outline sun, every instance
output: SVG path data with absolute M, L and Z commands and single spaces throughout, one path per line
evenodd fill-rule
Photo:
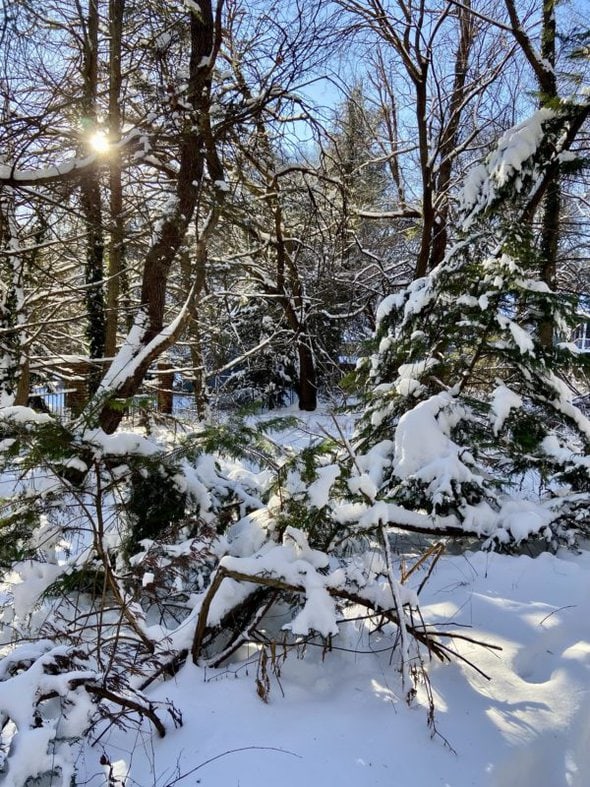
M 96 131 L 89 139 L 89 143 L 92 150 L 98 153 L 107 153 L 110 149 L 110 145 L 109 141 L 108 136 L 104 131 Z

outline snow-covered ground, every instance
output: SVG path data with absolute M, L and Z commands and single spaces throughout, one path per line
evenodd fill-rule
M 590 552 L 561 552 L 556 556 L 544 553 L 535 558 L 474 552 L 459 556 L 446 556 L 438 563 L 422 594 L 425 619 L 503 647 L 501 653 L 464 643 L 459 651 L 490 677 L 490 681 L 465 664 L 431 664 L 430 675 L 437 708 L 435 722 L 439 734 L 431 738 L 422 697 L 408 706 L 387 644 L 374 634 L 368 641 L 355 624 L 336 639 L 331 654 L 310 647 L 305 654 L 290 653 L 282 665 L 279 681 L 271 675 L 271 689 L 267 704 L 256 695 L 256 655 L 221 670 L 205 671 L 188 663 L 174 679 L 160 684 L 150 692 L 151 699 L 172 700 L 183 712 L 184 727 L 176 730 L 171 722 L 166 739 L 154 739 L 146 726 L 142 734 L 112 731 L 79 760 L 79 784 L 104 785 L 106 772 L 117 778 L 109 784 L 163 787 L 174 784 L 233 787 L 338 785 L 342 787 L 376 787 L 380 785 L 536 787 L 586 787 L 590 779 Z M 105 751 L 112 766 L 99 765 L 98 759 Z
M 422 615 L 429 626 L 496 646 L 492 650 L 465 640 L 453 640 L 459 657 L 449 664 L 428 663 L 429 686 L 421 683 L 411 704 L 406 701 L 409 685 L 402 686 L 397 652 L 392 650 L 391 632 L 368 630 L 362 614 L 343 623 L 329 653 L 317 642 L 284 654 L 279 646 L 274 665 L 270 649 L 265 671 L 261 671 L 259 653 L 253 645 L 221 669 L 206 669 L 187 662 L 176 676 L 152 685 L 145 694 L 152 703 L 171 702 L 182 715 L 183 726 L 177 726 L 162 704 L 157 710 L 168 731 L 164 739 L 158 738 L 148 720 L 140 728 L 99 725 L 76 752 L 76 784 L 97 787 L 159 787 L 203 785 L 207 787 L 258 787 L 262 785 L 364 787 L 411 785 L 415 787 L 586 787 L 590 782 L 590 543 L 582 542 L 579 550 L 529 556 L 459 549 L 454 543 L 435 565 L 420 595 Z M 290 426 L 272 438 L 298 451 L 328 432 L 351 433 L 354 417 L 338 415 L 338 427 L 328 412 L 306 414 L 303 426 Z M 408 581 L 415 590 L 422 584 L 431 565 L 426 562 Z M 393 536 L 393 547 L 411 551 L 412 538 Z M 428 686 L 436 704 L 434 727 L 428 723 Z M 257 678 L 261 680 L 265 702 L 260 698 Z M 301 415 L 292 408 L 282 415 Z M 31 748 L 26 757 L 41 756 Z M 9 698 L 18 703 L 15 688 Z M 273 623 L 280 630 L 282 618 Z
M 187 663 L 177 676 L 147 690 L 151 700 L 171 700 L 182 713 L 184 725 L 177 729 L 169 718 L 166 738 L 156 739 L 147 723 L 139 733 L 109 729 L 95 746 L 82 751 L 78 763 L 78 784 L 153 787 L 200 784 L 210 787 L 257 787 L 261 785 L 365 787 L 401 785 L 465 787 L 586 787 L 590 782 L 590 544 L 582 544 L 582 549 L 528 557 L 476 551 L 444 555 L 436 565 L 421 594 L 422 612 L 427 623 L 502 647 L 501 652 L 458 640 L 455 647 L 482 672 L 458 660 L 450 664 L 430 663 L 429 672 L 436 708 L 434 737 L 427 723 L 427 696 L 422 685 L 415 700 L 408 706 L 390 639 L 373 632 L 369 637 L 361 620 L 344 625 L 330 653 L 309 645 L 305 652 L 289 651 L 277 677 L 269 666 L 270 693 L 265 703 L 258 697 L 256 684 L 258 656 L 254 649 L 223 669 L 206 670 Z M 323 430 L 330 430 L 330 419 L 321 413 L 310 415 L 305 427 L 284 432 L 280 440 L 299 449 Z M 341 428 L 348 432 L 352 422 L 342 419 Z M 421 582 L 425 573 L 416 572 L 414 586 Z

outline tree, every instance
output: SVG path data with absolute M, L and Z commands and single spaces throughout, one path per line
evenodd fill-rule
M 371 47 L 378 53 L 371 59 L 371 69 L 375 75 L 387 129 L 388 155 L 399 202 L 391 217 L 420 218 L 414 277 L 422 277 L 443 259 L 447 247 L 451 212 L 451 192 L 463 159 L 469 160 L 471 150 L 494 120 L 486 115 L 484 100 L 503 73 L 508 74 L 514 47 L 507 47 L 491 25 L 472 13 L 471 3 L 459 4 L 443 1 L 430 6 L 421 1 L 414 5 L 376 0 L 342 0 L 339 4 L 349 15 L 351 32 L 370 35 Z M 469 113 L 471 108 L 476 108 L 478 122 L 472 124 Z M 407 194 L 412 192 L 415 198 L 409 201 Z
M 555 0 L 544 0 L 541 4 L 541 22 L 540 41 L 538 47 L 525 30 L 516 7 L 514 0 L 504 0 L 512 33 L 534 74 L 538 87 L 539 105 L 543 107 L 552 108 L 559 105 L 558 66 L 558 58 L 557 45 L 558 35 Z M 561 227 L 562 193 L 562 180 L 559 163 L 553 169 L 552 176 L 546 187 L 542 208 L 540 240 L 541 262 L 541 279 L 552 289 L 556 287 Z M 554 342 L 554 327 L 548 320 L 540 326 L 541 338 L 547 348 Z
M 239 20 L 231 14 L 221 59 L 229 65 L 224 75 L 224 91 L 231 94 L 236 106 L 248 107 L 247 114 L 236 112 L 236 121 L 224 127 L 223 150 L 231 193 L 220 216 L 220 232 L 225 242 L 215 244 L 216 266 L 222 270 L 225 264 L 236 268 L 236 277 L 222 275 L 224 298 L 231 287 L 237 299 L 246 295 L 256 300 L 256 306 L 247 306 L 246 310 L 255 311 L 264 329 L 264 337 L 251 330 L 237 341 L 242 346 L 237 359 L 246 353 L 246 369 L 259 361 L 262 368 L 267 368 L 270 354 L 275 353 L 281 358 L 273 375 L 275 383 L 289 375 L 287 368 L 297 368 L 295 382 L 301 410 L 312 410 L 316 408 L 318 386 L 315 336 L 309 320 L 315 306 L 309 291 L 310 271 L 317 269 L 317 260 L 307 256 L 308 238 L 317 235 L 314 206 L 309 183 L 317 178 L 316 168 L 304 162 L 291 160 L 284 153 L 293 114 L 300 112 L 299 121 L 310 122 L 305 106 L 298 97 L 284 91 L 283 86 L 302 76 L 325 55 L 322 48 L 324 22 L 317 5 L 304 25 L 300 9 L 287 9 L 287 19 L 264 16 L 255 21 L 255 28 L 246 35 L 240 29 Z M 268 46 L 279 47 L 278 61 L 268 70 L 259 68 L 269 57 Z M 264 58 L 251 59 L 247 56 L 260 38 L 265 44 Z M 256 360 L 243 340 L 250 334 L 254 349 L 259 343 L 263 357 Z M 291 336 L 290 360 L 283 358 L 287 333 Z M 214 292 L 216 273 L 213 269 L 207 280 Z M 272 102 L 257 100 L 266 90 Z M 267 324 L 272 315 L 277 322 L 270 331 Z M 272 40 L 263 29 L 269 25 L 273 34 Z
M 505 133 L 488 159 L 468 176 L 463 190 L 464 237 L 428 277 L 415 282 L 403 293 L 387 298 L 381 306 L 377 338 L 380 349 L 367 366 L 370 401 L 358 447 L 363 453 L 393 435 L 394 442 L 381 444 L 386 470 L 379 491 L 380 498 L 394 504 L 388 513 L 390 523 L 436 531 L 484 535 L 503 543 L 535 535 L 551 540 L 575 528 L 586 505 L 589 482 L 585 457 L 590 447 L 590 423 L 572 403 L 565 380 L 580 360 L 569 344 L 547 347 L 538 332 L 539 323 L 549 322 L 567 334 L 576 320 L 576 303 L 555 293 L 539 277 L 543 259 L 528 228 L 528 219 L 553 181 L 561 154 L 569 149 L 590 113 L 590 106 L 584 99 L 579 103 L 564 103 L 556 110 L 541 109 L 525 122 Z M 533 469 L 547 486 L 545 501 L 514 501 L 509 489 L 525 471 Z M 427 511 L 430 520 L 408 518 L 403 509 Z
M 243 15 L 236 3 L 229 3 L 225 13 L 227 32 L 245 18 L 254 38 L 242 41 L 247 48 L 256 40 L 261 55 L 256 68 L 249 71 L 250 96 L 216 69 L 216 60 L 223 43 L 224 4 L 205 4 L 202 12 L 175 6 L 159 11 L 113 2 L 104 16 L 104 6 L 92 0 L 87 7 L 51 7 L 46 17 L 24 0 L 18 6 L 26 23 L 39 20 L 54 46 L 79 28 L 82 45 L 80 74 L 75 74 L 76 58 L 62 58 L 63 70 L 73 86 L 65 106 L 42 105 L 42 124 L 55 112 L 76 112 L 80 107 L 93 134 L 103 106 L 110 126 L 103 151 L 76 158 L 77 136 L 69 133 L 75 155 L 63 166 L 39 170 L 45 163 L 51 165 L 51 149 L 39 135 L 39 146 L 31 150 L 32 169 L 20 170 L 16 159 L 1 172 L 5 186 L 25 191 L 32 203 L 78 183 L 82 197 L 78 205 L 86 232 L 87 280 L 84 289 L 92 356 L 103 355 L 105 251 L 108 247 L 107 318 L 108 352 L 114 351 L 118 316 L 118 285 L 123 276 L 139 276 L 128 284 L 129 306 L 136 312 L 129 334 L 83 417 L 100 423 L 107 432 L 115 429 L 122 416 L 122 407 L 108 401 L 128 399 L 136 391 L 151 363 L 181 336 L 190 317 L 195 324 L 195 302 L 203 288 L 208 248 L 230 186 L 225 179 L 223 159 L 232 130 L 244 129 L 267 106 L 279 107 L 281 96 L 285 95 L 316 43 L 317 24 L 303 25 L 300 9 L 288 9 L 289 24 L 263 5 L 257 18 Z M 185 280 L 184 304 L 166 329 L 167 311 L 173 304 L 169 289 L 170 277 L 178 272 L 189 229 L 195 229 L 194 244 L 188 255 L 195 263 Z M 104 84 L 104 26 L 99 23 L 106 17 L 109 25 L 107 85 Z M 46 74 L 61 86 L 61 71 L 52 72 L 41 56 Z M 101 171 L 110 169 L 108 200 Z M 124 120 L 136 125 L 118 140 Z M 123 217 L 134 206 L 134 226 Z M 110 222 L 104 222 L 105 205 L 109 204 Z M 22 136 L 32 129 L 23 123 L 19 130 Z M 38 93 L 50 103 L 48 90 Z M 121 261 L 124 249 L 127 253 L 127 267 Z M 282 49 L 292 41 L 292 53 Z M 257 35 L 266 23 L 265 37 Z
M 85 301 L 88 318 L 87 331 L 90 358 L 102 358 L 104 354 L 106 321 L 103 279 L 104 275 L 104 246 L 103 207 L 98 168 L 90 168 L 80 178 L 81 202 L 86 232 Z M 92 139 L 98 128 L 98 86 L 99 52 L 98 48 L 99 12 L 98 0 L 89 0 L 86 18 L 81 18 L 79 26 L 82 32 L 82 90 L 81 103 L 83 140 L 81 145 L 83 154 L 87 155 L 92 152 Z M 91 379 L 92 391 L 97 387 L 101 374 L 95 372 Z

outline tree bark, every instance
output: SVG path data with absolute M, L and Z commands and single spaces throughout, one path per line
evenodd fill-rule
M 0 256 L 0 330 L 0 397 L 0 407 L 9 406 L 16 403 L 22 403 L 23 394 L 19 385 L 27 367 L 25 348 L 26 338 L 21 324 L 24 318 L 23 311 L 23 295 L 25 268 L 23 255 L 19 251 L 19 244 L 17 230 L 15 196 L 11 187 L 0 188 L 0 249 L 11 253 Z M 28 398 L 28 383 L 24 401 Z
M 543 207 L 541 238 L 541 278 L 552 291 L 556 285 L 557 263 L 561 230 L 560 216 L 561 208 L 561 172 L 558 161 L 548 186 Z M 558 96 L 557 84 L 555 72 L 556 58 L 555 42 L 556 34 L 555 0 L 543 0 L 543 24 L 541 38 L 541 55 L 544 61 L 550 65 L 550 73 L 540 86 L 542 90 L 541 106 L 553 104 Z M 554 327 L 552 320 L 543 320 L 539 327 L 539 337 L 542 344 L 547 350 L 553 346 Z
M 433 203 L 433 177 L 426 117 L 427 107 L 426 78 L 428 65 L 424 63 L 421 77 L 414 81 L 416 92 L 416 114 L 418 133 L 419 154 L 422 183 L 422 227 L 419 250 L 415 270 L 415 279 L 420 278 L 426 275 L 428 270 L 435 224 L 435 217 Z
M 317 391 L 315 365 L 312 349 L 309 344 L 307 336 L 301 335 L 298 339 L 299 378 L 298 385 L 298 405 L 300 410 L 307 411 L 314 411 L 317 407 Z
M 195 278 L 196 282 L 195 294 L 189 307 L 188 332 L 191 359 L 193 390 L 194 401 L 199 419 L 203 419 L 207 416 L 208 406 L 205 365 L 199 321 L 199 304 L 200 296 L 205 284 L 206 268 L 206 245 L 202 243 L 197 243 L 194 265 L 188 250 L 183 250 L 181 257 L 181 271 L 184 290 L 188 293 Z

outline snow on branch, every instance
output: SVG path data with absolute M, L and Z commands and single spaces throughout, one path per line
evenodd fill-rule
M 101 407 L 108 398 L 117 395 L 132 378 L 137 374 L 140 369 L 145 368 L 169 346 L 174 342 L 182 330 L 189 315 L 189 306 L 194 295 L 196 284 L 192 288 L 185 302 L 176 317 L 145 345 L 144 339 L 149 323 L 149 318 L 145 309 L 141 309 L 137 314 L 133 325 L 124 342 L 102 380 L 94 397 L 86 408 L 86 414 L 93 413 Z
M 282 627 L 297 637 L 319 635 L 326 639 L 339 633 L 337 610 L 350 603 L 360 604 L 375 613 L 382 614 L 401 631 L 406 639 L 401 663 L 409 660 L 408 637 L 426 646 L 441 659 L 446 659 L 436 641 L 414 625 L 408 610 L 418 606 L 417 593 L 404 584 L 404 577 L 395 578 L 392 565 L 373 552 L 366 560 L 360 555 L 335 560 L 333 555 L 310 547 L 306 532 L 289 525 L 285 530 L 282 543 L 267 541 L 255 552 L 246 557 L 226 556 L 222 558 L 198 609 L 197 624 L 191 649 L 193 661 L 197 664 L 218 633 L 227 633 L 227 626 L 236 627 L 236 620 L 244 621 L 237 609 L 243 609 L 253 599 L 256 606 L 260 605 L 261 595 L 270 592 L 303 595 L 305 600 L 296 609 L 292 620 Z M 217 655 L 214 650 L 212 663 L 217 663 Z
M 537 206 L 544 192 L 544 187 L 556 164 L 569 148 L 580 128 L 590 113 L 590 103 L 587 98 L 583 103 L 565 102 L 557 109 L 544 107 L 536 111 L 528 118 L 503 134 L 485 161 L 472 169 L 465 178 L 460 200 L 463 216 L 463 231 L 469 230 L 477 217 L 495 205 L 504 197 L 514 198 L 520 195 L 526 196 L 529 203 L 526 207 L 527 215 Z
M 39 169 L 28 169 L 20 170 L 14 165 L 0 164 L 0 184 L 15 186 L 36 186 L 79 177 L 105 161 L 104 152 L 97 151 L 87 156 L 80 158 L 73 157 L 62 163 Z M 132 129 L 121 141 L 110 146 L 113 151 L 121 151 L 139 145 L 145 147 L 147 143 L 145 134 L 138 129 Z
M 544 108 L 537 111 L 528 119 L 507 131 L 499 140 L 495 148 L 490 154 L 485 162 L 472 169 L 465 178 L 461 196 L 462 207 L 466 217 L 463 225 L 464 229 L 468 229 L 476 215 L 492 205 L 497 198 L 499 190 L 512 181 L 516 191 L 520 192 L 523 185 L 522 173 L 524 168 L 532 159 L 544 137 L 544 124 L 556 116 L 553 110 Z

